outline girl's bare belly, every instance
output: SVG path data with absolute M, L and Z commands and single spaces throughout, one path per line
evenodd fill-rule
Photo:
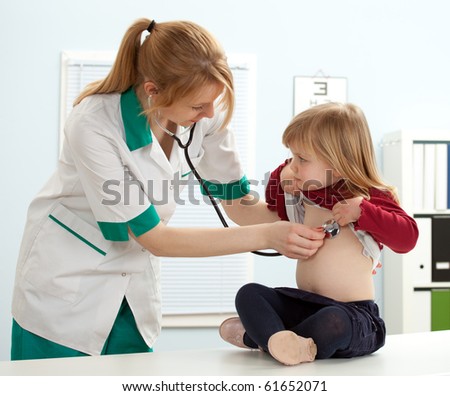
M 298 260 L 296 275 L 297 285 L 300 289 L 320 294 L 339 301 L 347 302 L 374 299 L 374 289 L 372 271 L 372 260 L 362 254 L 363 247 L 351 229 L 346 226 L 341 228 L 340 232 L 334 239 L 326 239 L 323 245 L 314 256 L 306 260 Z M 314 227 L 320 226 L 327 220 L 332 218 L 331 211 L 305 204 L 305 217 L 304 224 Z

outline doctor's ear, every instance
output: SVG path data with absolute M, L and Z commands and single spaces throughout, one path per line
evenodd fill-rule
M 148 81 L 143 84 L 143 86 L 144 90 L 147 96 L 150 96 L 158 94 L 159 92 L 158 88 L 155 83 L 151 81 Z

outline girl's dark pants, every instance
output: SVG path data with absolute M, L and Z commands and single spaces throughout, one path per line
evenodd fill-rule
M 303 337 L 311 337 L 317 345 L 317 354 L 316 358 L 321 359 L 333 357 L 351 357 L 365 355 L 372 353 L 384 345 L 386 332 L 384 322 L 379 315 L 378 305 L 372 300 L 349 302 L 344 303 L 316 294 L 293 288 L 270 288 L 253 282 L 242 287 L 238 292 L 236 298 L 236 307 L 240 318 L 246 330 L 244 341 L 247 346 L 254 348 L 260 347 L 266 351 L 270 336 L 282 330 L 290 330 Z

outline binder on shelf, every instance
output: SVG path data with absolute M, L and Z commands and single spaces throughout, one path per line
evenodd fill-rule
M 433 331 L 446 330 L 450 329 L 450 290 L 433 290 L 431 293 L 431 330 Z
M 418 291 L 414 291 L 412 298 L 412 302 L 414 309 L 414 314 L 411 319 L 412 321 L 412 329 L 414 329 L 414 332 L 426 332 L 431 331 L 432 306 L 431 299 L 432 295 L 430 290 L 420 290 Z
M 449 236 L 450 232 L 450 216 L 439 216 L 437 215 L 432 217 L 432 231 L 431 235 L 432 239 L 432 282 L 450 282 L 450 240 Z
M 444 143 L 440 143 L 435 146 L 436 149 L 435 154 L 435 210 L 444 210 L 448 208 L 447 204 L 448 200 L 447 196 L 448 186 L 448 144 Z
M 424 188 L 423 209 L 428 210 L 433 210 L 435 205 L 435 165 L 436 161 L 435 157 L 436 149 L 435 144 L 424 144 L 424 166 L 423 170 L 424 184 Z
M 438 142 L 429 142 L 419 141 L 412 144 L 412 176 L 413 210 L 418 211 L 443 211 L 450 209 L 450 143 L 446 141 Z
M 422 210 L 424 206 L 424 148 L 424 144 L 419 143 L 415 143 L 413 146 L 413 176 L 412 180 L 413 186 L 413 204 L 415 210 Z

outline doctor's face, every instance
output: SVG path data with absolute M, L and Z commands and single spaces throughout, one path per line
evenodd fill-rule
M 212 118 L 214 115 L 214 103 L 223 90 L 223 86 L 219 84 L 211 84 L 203 87 L 192 95 L 183 98 L 168 107 L 161 109 L 161 117 L 165 118 L 175 123 L 184 127 L 187 127 L 199 121 L 203 118 Z

